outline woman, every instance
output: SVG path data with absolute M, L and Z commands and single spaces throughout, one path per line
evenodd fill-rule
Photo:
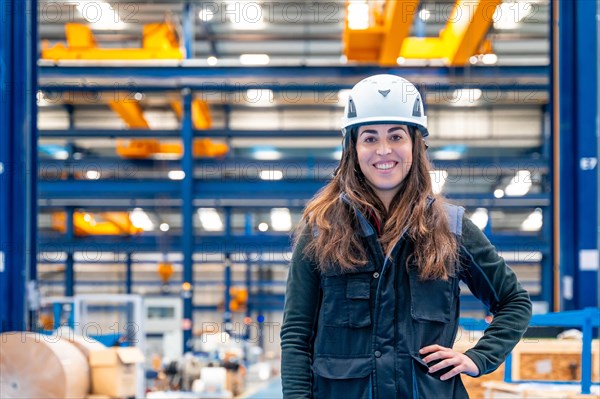
M 343 120 L 343 155 L 334 178 L 307 204 L 296 240 L 288 278 L 283 324 L 281 332 L 283 393 L 285 398 L 469 398 L 458 374 L 475 377 L 492 372 L 501 364 L 524 333 L 531 316 L 531 304 L 527 293 L 484 235 L 464 214 L 464 209 L 447 203 L 441 196 L 433 194 L 424 138 L 429 134 L 420 94 L 410 82 L 394 75 L 376 75 L 361 81 L 351 90 Z M 459 313 L 459 280 L 464 281 L 474 295 L 488 307 L 494 318 L 477 345 L 463 354 L 451 349 L 457 333 Z

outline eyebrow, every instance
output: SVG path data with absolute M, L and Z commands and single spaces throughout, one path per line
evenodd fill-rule
M 387 133 L 389 134 L 394 132 L 398 130 L 402 130 L 403 132 L 407 133 L 404 129 L 404 128 L 400 126 L 389 128 Z M 369 133 L 376 134 L 378 133 L 378 131 L 373 129 L 365 129 L 367 130 L 363 130 L 360 134 L 361 135 L 365 133 Z

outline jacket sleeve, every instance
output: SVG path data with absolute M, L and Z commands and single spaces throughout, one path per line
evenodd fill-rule
M 463 223 L 462 244 L 460 250 L 461 259 L 464 268 L 461 272 L 461 278 L 467 285 L 471 291 L 490 311 L 494 316 L 492 321 L 485 331 L 483 336 L 473 348 L 465 352 L 479 368 L 479 376 L 490 373 L 499 367 L 522 337 L 528 326 L 532 312 L 531 302 L 527 291 L 522 288 L 516 276 L 480 229 L 465 217 Z
M 311 237 L 311 233 L 305 231 L 295 248 L 292 257 L 287 282 L 283 319 L 283 323 L 280 334 L 282 354 L 281 372 L 283 393 L 283 398 L 310 398 L 312 394 L 312 374 L 311 370 L 312 356 L 312 344 L 316 323 L 317 313 L 320 297 L 320 275 L 315 264 L 304 256 L 303 250 L 307 242 Z

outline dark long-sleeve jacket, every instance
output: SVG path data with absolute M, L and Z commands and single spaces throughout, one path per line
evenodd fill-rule
M 448 205 L 450 224 L 459 241 L 462 270 L 458 276 L 443 280 L 420 280 L 415 269 L 405 266 L 414 244 L 404 236 L 393 249 L 391 259 L 384 257 L 376 232 L 368 221 L 356 210 L 362 236 L 369 255 L 368 264 L 352 273 L 321 273 L 315 263 L 303 255 L 304 246 L 313 237 L 310 231 L 304 233 L 294 251 L 288 277 L 283 325 L 281 332 L 283 398 L 381 398 L 469 398 L 459 375 L 442 382 L 439 378 L 448 368 L 429 375 L 427 365 L 417 351 L 422 347 L 435 344 L 451 348 L 458 332 L 460 280 L 464 281 L 471 291 L 495 316 L 475 347 L 465 352 L 477 366 L 481 375 L 492 372 L 502 363 L 526 330 L 531 316 L 531 303 L 527 292 L 521 287 L 515 275 L 481 231 L 467 218 L 463 217 L 464 208 Z

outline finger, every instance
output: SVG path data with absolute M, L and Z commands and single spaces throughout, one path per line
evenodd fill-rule
M 440 377 L 440 380 L 446 380 L 451 378 L 461 373 L 462 371 L 462 366 L 460 365 L 456 367 L 455 367 L 451 370 Z
M 424 358 L 422 359 L 427 363 L 428 363 L 434 360 L 443 359 L 447 358 L 452 357 L 457 353 L 451 350 L 441 350 L 430 354 Z
M 445 368 L 452 366 L 456 366 L 456 365 L 460 364 L 460 358 L 455 357 L 453 358 L 452 358 L 441 361 L 433 366 L 429 368 L 429 373 L 434 373 Z
M 436 344 L 435 345 L 431 345 L 424 347 L 419 350 L 419 353 L 423 354 L 446 349 L 449 349 Z

